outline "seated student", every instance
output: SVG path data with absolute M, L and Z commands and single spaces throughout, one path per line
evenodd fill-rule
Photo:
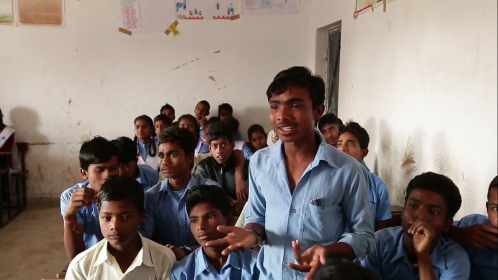
M 259 279 L 259 271 L 257 267 L 257 254 L 251 250 L 247 250 L 243 252 L 231 252 L 227 257 L 221 253 L 226 246 L 213 246 L 207 247 L 205 244 L 209 241 L 220 239 L 227 235 L 217 231 L 217 227 L 221 225 L 226 226 L 231 224 L 231 204 L 229 198 L 225 192 L 219 188 L 215 188 L 201 185 L 193 188 L 187 196 L 186 201 L 186 209 L 190 219 L 190 229 L 197 241 L 201 246 L 186 258 L 176 264 L 173 270 L 171 280 L 233 279 L 242 280 Z
M 204 178 L 208 178 L 219 183 L 221 186 L 229 195 L 233 200 L 242 199 L 241 190 L 236 189 L 235 178 L 235 172 L 236 160 L 233 149 L 234 145 L 233 130 L 224 122 L 217 122 L 210 125 L 209 128 L 208 143 L 211 156 L 201 161 L 198 165 L 195 172 L 198 175 Z M 249 161 L 245 160 L 244 173 L 245 180 L 248 180 L 248 165 Z
M 203 184 L 219 186 L 216 182 L 198 176 L 190 173 L 194 159 L 194 150 L 198 139 L 189 129 L 174 127 L 170 127 L 160 134 L 159 154 L 161 169 L 167 179 L 146 191 L 146 206 L 147 214 L 144 222 L 141 227 L 141 233 L 147 238 L 151 238 L 156 227 L 159 235 L 158 243 L 169 246 L 173 251 L 178 260 L 182 259 L 190 251 L 189 247 L 198 245 L 195 239 L 189 229 L 189 220 L 185 210 L 186 193 L 195 186 Z
M 237 150 L 242 150 L 243 153 L 245 158 L 249 160 L 253 154 L 253 153 L 250 148 L 244 141 L 240 141 L 236 140 L 235 142 L 234 140 L 234 149 Z M 235 138 L 236 131 L 238 131 L 239 125 L 239 121 L 232 117 L 230 118 L 226 118 L 226 119 L 222 121 L 225 122 L 232 130 Z
M 21 165 L 18 156 L 18 151 L 17 151 L 15 130 L 12 128 L 4 124 L 3 119 L 3 114 L 0 108 L 0 152 L 11 153 L 12 154 L 8 157 L 7 164 L 10 169 L 15 172 L 22 170 Z M 8 166 L 0 166 L 0 169 L 6 168 Z M 4 196 L 4 199 L 8 197 Z
M 375 223 L 375 230 L 379 230 L 387 227 L 387 222 L 392 218 L 391 211 L 391 206 L 389 196 L 388 188 L 385 182 L 379 177 L 373 173 L 365 169 L 368 178 L 370 206 Z M 342 126 L 339 133 L 339 137 L 337 143 L 337 149 L 350 155 L 361 163 L 368 154 L 369 136 L 366 130 L 357 123 L 355 122 L 350 122 L 345 125 L 347 126 Z
M 172 121 L 170 119 L 167 115 L 161 114 L 154 118 L 154 125 L 156 137 L 155 138 L 156 142 L 158 142 L 158 135 L 167 128 L 173 125 Z
M 262 126 L 258 124 L 252 124 L 248 129 L 248 136 L 250 143 L 249 147 L 254 154 L 256 151 L 267 147 L 267 135 Z
M 136 155 L 136 144 L 130 138 L 126 137 L 120 137 L 115 140 L 111 140 L 118 150 L 118 160 L 120 165 L 119 170 L 119 175 L 132 177 L 142 184 L 144 191 L 145 191 L 157 184 L 159 177 L 158 172 L 148 165 L 138 165 L 138 159 Z
M 194 153 L 196 155 L 209 153 L 209 150 L 207 142 L 203 141 L 202 137 L 199 137 L 198 133 L 204 133 L 202 132 L 204 131 L 199 129 L 199 125 L 195 117 L 189 114 L 186 114 L 181 116 L 178 120 L 178 127 L 187 129 L 193 133 L 198 140 L 195 148 Z
M 367 269 L 353 262 L 338 262 L 330 265 L 322 269 L 318 275 L 312 279 L 316 280 L 376 280 L 376 279 L 373 273 Z
M 203 129 L 206 127 L 207 117 L 210 113 L 210 106 L 209 102 L 205 100 L 200 100 L 197 104 L 194 111 L 194 114 L 198 124 L 199 133 L 197 134 L 200 139 L 203 135 Z
M 141 115 L 134 120 L 135 130 L 135 135 L 134 142 L 136 143 L 138 150 L 138 165 L 145 164 L 151 166 L 155 170 L 159 170 L 159 159 L 157 153 L 157 149 L 156 136 L 153 122 L 151 118 L 145 115 Z
M 202 138 L 206 143 L 208 142 L 207 140 L 208 138 L 209 126 L 214 123 L 221 121 L 222 120 L 218 117 L 214 116 L 210 118 L 209 118 L 206 123 L 206 127 L 203 129 L 203 133 Z
M 64 233 L 64 246 L 67 254 L 71 260 L 78 254 L 94 245 L 103 239 L 99 224 L 98 210 L 95 200 L 95 196 L 102 186 L 110 177 L 119 173 L 118 151 L 114 144 L 102 137 L 96 137 L 93 139 L 84 143 L 81 147 L 79 155 L 80 167 L 80 172 L 85 181 L 84 183 L 79 183 L 63 192 L 60 197 L 61 213 L 63 217 L 65 226 Z
M 417 176 L 410 181 L 406 190 L 405 203 L 402 216 L 402 226 L 383 229 L 375 233 L 375 251 L 367 256 L 362 262 L 363 266 L 369 269 L 375 274 L 377 279 L 400 279 L 405 280 L 418 279 L 422 280 L 433 279 L 440 279 L 465 280 L 469 279 L 470 266 L 467 254 L 461 245 L 451 240 L 447 240 L 443 236 L 450 228 L 455 214 L 460 208 L 462 200 L 457 186 L 448 178 L 443 175 L 428 172 Z
M 170 279 L 171 272 L 176 260 L 173 252 L 169 249 L 141 236 L 137 230 L 146 215 L 144 208 L 144 193 L 141 185 L 130 177 L 116 176 L 109 179 L 102 187 L 98 194 L 98 212 L 100 224 L 100 228 L 105 239 L 75 257 L 70 264 L 65 279 L 70 280 L 97 279 Z
M 175 121 L 176 116 L 175 115 L 175 110 L 173 106 L 167 103 L 166 104 L 162 106 L 160 110 L 160 114 L 166 115 L 171 121 L 171 123 L 174 123 Z
M 340 129 L 343 125 L 342 120 L 339 119 L 335 114 L 331 113 L 323 115 L 319 120 L 318 123 L 318 128 L 321 133 L 324 137 L 327 143 L 332 146 L 337 147 L 337 143 L 339 136 L 339 131 Z
M 486 205 L 488 217 L 478 214 L 473 214 L 465 217 L 455 223 L 450 232 L 450 237 L 463 245 L 469 256 L 471 264 L 471 271 L 470 280 L 494 280 L 498 279 L 498 252 L 497 248 L 498 242 L 498 176 L 493 179 L 489 186 L 488 193 L 488 200 Z
M 227 118 L 233 117 L 233 108 L 230 104 L 226 103 L 223 103 L 218 106 L 218 116 L 222 121 Z M 240 141 L 242 141 L 242 135 L 240 131 L 241 130 L 237 130 L 235 137 L 235 140 Z

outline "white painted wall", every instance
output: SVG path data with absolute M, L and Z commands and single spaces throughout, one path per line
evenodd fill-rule
M 316 29 L 342 19 L 342 44 L 339 101 L 339 116 L 344 120 L 353 119 L 366 127 L 371 137 L 370 154 L 366 159 L 371 168 L 376 167 L 379 173 L 388 183 L 393 203 L 400 205 L 404 202 L 404 190 L 410 178 L 423 171 L 435 171 L 450 176 L 459 187 L 464 201 L 458 217 L 474 212 L 485 213 L 487 187 L 497 171 L 497 0 L 470 1 L 460 0 L 398 0 L 389 4 L 385 13 L 380 9 L 360 15 L 356 21 L 352 17 L 355 5 L 353 0 L 312 0 L 309 35 L 309 65 L 315 66 L 315 50 L 322 46 L 316 46 Z M 407 175 L 399 168 L 410 136 L 414 145 L 417 172 Z
M 133 136 L 133 118 L 145 113 L 154 118 L 159 112 L 159 108 L 166 102 L 173 104 L 177 111 L 177 117 L 184 113 L 192 113 L 198 100 L 207 99 L 212 105 L 211 115 L 216 115 L 218 103 L 230 102 L 236 110 L 235 115 L 242 123 L 241 130 L 244 136 L 249 125 L 257 122 L 269 128 L 265 89 L 277 72 L 287 67 L 306 64 L 308 52 L 306 42 L 308 13 L 305 5 L 300 16 L 276 16 L 244 17 L 236 21 L 181 22 L 178 28 L 181 34 L 177 38 L 159 33 L 128 36 L 117 32 L 120 22 L 118 1 L 87 0 L 83 1 L 66 1 L 67 28 L 33 27 L 0 27 L 0 105 L 5 115 L 5 121 L 18 130 L 19 140 L 32 143 L 27 159 L 30 176 L 28 181 L 30 202 L 58 197 L 62 191 L 80 181 L 78 155 L 81 141 L 98 134 L 111 139 L 122 135 Z M 217 84 L 209 80 L 207 76 L 215 76 Z

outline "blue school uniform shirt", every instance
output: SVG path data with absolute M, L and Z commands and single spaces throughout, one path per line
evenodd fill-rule
M 77 216 L 77 223 L 83 225 L 84 230 L 83 234 L 83 238 L 85 245 L 85 249 L 87 249 L 94 245 L 103 239 L 99 223 L 99 213 L 98 208 L 92 198 L 92 208 L 82 207 L 78 209 Z M 61 214 L 64 219 L 64 215 L 68 206 L 72 194 L 76 189 L 81 188 L 90 188 L 89 182 L 87 181 L 83 183 L 79 183 L 72 187 L 66 190 L 62 193 L 60 198 Z M 64 226 L 73 226 L 70 224 L 66 225 L 64 221 Z
M 139 170 L 139 177 L 135 179 L 143 186 L 144 190 L 145 191 L 149 189 L 157 184 L 159 180 L 159 173 L 156 171 L 150 166 L 145 164 L 140 164 L 142 165 L 137 165 Z
M 283 142 L 279 141 L 271 146 L 258 151 L 251 157 L 249 172 L 249 200 L 246 206 L 246 224 L 257 223 L 265 227 L 266 241 L 258 256 L 258 266 L 262 279 L 302 279 L 306 274 L 288 268 L 285 264 L 291 262 L 295 263 L 292 245 L 292 240 L 300 240 L 303 252 L 316 244 L 326 245 L 341 242 L 346 243 L 352 247 L 357 259 L 361 260 L 365 255 L 373 251 L 374 239 L 374 226 L 368 196 L 368 187 L 363 168 L 357 160 L 327 144 L 322 136 L 318 135 L 320 143 L 314 161 L 308 166 L 292 194 L 289 186 L 283 150 Z
M 147 161 L 148 153 L 150 145 L 150 143 L 146 144 L 142 143 L 141 142 L 137 140 L 139 151 L 139 153 L 144 162 L 146 162 Z
M 392 218 L 391 209 L 391 205 L 389 195 L 388 188 L 385 182 L 379 177 L 370 171 L 365 168 L 368 177 L 370 205 L 374 221 L 383 221 L 388 220 Z
M 403 240 L 403 230 L 401 226 L 380 230 L 375 233 L 375 251 L 367 256 L 362 262 L 362 265 L 373 272 L 377 279 L 390 280 L 411 280 L 419 279 L 419 276 L 414 273 L 412 265 L 408 259 Z M 436 279 L 455 280 L 469 280 L 470 268 L 469 259 L 467 254 L 460 244 L 451 240 L 445 241 L 442 237 L 438 243 L 437 247 L 431 252 L 431 256 Z
M 240 130 L 237 130 L 237 132 L 234 138 L 234 140 L 241 141 L 243 140 L 242 134 L 241 134 Z
M 190 221 L 185 208 L 186 197 L 188 190 L 198 185 L 211 185 L 220 187 L 217 183 L 209 179 L 202 178 L 192 173 L 190 179 L 185 191 L 173 192 L 169 186 L 169 180 L 165 180 L 146 191 L 146 215 L 144 223 L 140 227 L 140 231 L 143 236 L 150 239 L 156 226 L 159 232 L 159 243 L 163 245 L 170 244 L 178 247 L 185 246 L 193 246 L 198 245 L 190 230 Z
M 203 251 L 202 246 L 184 259 L 176 264 L 172 271 L 171 276 L 171 280 L 227 280 L 231 279 L 242 280 L 251 280 L 259 279 L 259 271 L 256 265 L 257 255 L 255 252 L 251 250 L 231 252 L 228 257 L 226 262 L 219 272 L 209 263 Z
M 494 249 L 488 249 L 484 250 L 477 248 L 463 245 L 464 248 L 468 253 L 471 264 L 471 271 L 470 280 L 494 280 L 498 279 L 498 250 Z M 459 222 L 454 222 L 454 226 L 462 227 L 469 226 L 477 224 L 483 224 L 488 226 L 492 226 L 487 216 L 482 215 L 478 214 L 473 214 L 462 218 Z

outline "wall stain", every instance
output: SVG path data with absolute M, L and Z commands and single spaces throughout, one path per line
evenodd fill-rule
M 41 183 L 42 182 L 44 181 L 44 177 L 43 172 L 41 169 L 41 165 L 38 163 L 37 173 Z

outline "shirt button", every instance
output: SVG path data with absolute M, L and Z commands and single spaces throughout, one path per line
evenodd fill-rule
M 292 208 L 291 211 L 292 213 L 296 213 L 296 209 Z

